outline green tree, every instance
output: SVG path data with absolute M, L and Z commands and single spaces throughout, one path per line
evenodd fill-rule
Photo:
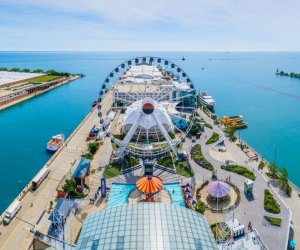
M 73 180 L 68 180 L 68 178 L 65 182 L 65 183 L 62 187 L 62 188 L 64 191 L 65 192 L 69 192 L 73 191 L 74 192 L 76 188 L 76 182 Z
M 204 214 L 205 210 L 205 204 L 200 200 L 196 203 L 195 208 L 195 210 L 199 213 Z
M 99 148 L 99 143 L 97 142 L 92 142 L 88 144 L 88 146 L 90 153 L 94 155 Z
M 286 190 L 288 185 L 288 173 L 285 167 L 282 167 L 280 170 L 280 178 L 279 180 L 281 185 L 284 190 Z
M 11 69 L 9 70 L 12 72 L 20 72 L 20 68 L 14 67 Z
M 49 75 L 58 75 L 58 72 L 54 70 L 48 70 L 46 73 Z
M 29 68 L 25 68 L 21 71 L 24 72 L 29 73 L 30 71 L 30 69 Z
M 276 164 L 274 163 L 270 163 L 269 166 L 269 172 L 271 177 L 274 178 L 275 178 L 278 172 L 278 168 Z
M 8 71 L 10 70 L 6 67 L 0 67 L 0 71 Z
M 34 73 L 44 73 L 44 70 L 42 69 L 35 69 L 31 72 Z

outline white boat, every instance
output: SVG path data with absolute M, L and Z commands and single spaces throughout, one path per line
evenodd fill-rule
M 213 100 L 212 96 L 208 95 L 207 91 L 203 91 L 201 92 L 200 92 L 199 96 L 199 100 L 206 106 L 208 107 L 206 108 L 213 109 L 216 103 L 214 99 Z
M 48 152 L 52 153 L 57 151 L 62 145 L 64 141 L 64 135 L 62 134 L 58 134 L 54 136 L 53 136 L 51 140 L 47 143 L 47 152 Z

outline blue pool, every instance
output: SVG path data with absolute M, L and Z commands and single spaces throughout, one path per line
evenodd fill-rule
M 168 183 L 164 185 L 164 189 L 168 191 L 172 199 L 172 204 L 174 204 L 180 206 L 185 207 L 185 203 L 182 195 L 180 183 L 178 182 L 174 182 L 176 183 Z
M 128 203 L 128 198 L 130 193 L 136 188 L 135 184 L 126 184 L 112 183 L 112 186 L 110 190 L 110 193 L 108 202 L 107 207 L 111 207 Z M 185 207 L 185 205 L 183 197 L 181 191 L 180 182 L 175 182 L 177 183 L 170 183 L 164 184 L 164 189 L 168 191 L 170 195 L 172 200 L 172 204 L 180 206 Z
M 112 183 L 112 185 L 110 191 L 109 198 L 108 202 L 107 207 L 111 207 L 128 203 L 128 198 L 130 193 L 136 188 L 135 184 L 126 184 Z

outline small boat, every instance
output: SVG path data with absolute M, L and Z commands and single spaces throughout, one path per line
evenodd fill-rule
M 210 109 L 213 109 L 216 103 L 214 99 L 213 100 L 212 96 L 209 96 L 207 91 L 204 91 L 200 92 L 199 98 L 202 103 Z
M 182 61 L 185 61 L 186 60 L 185 57 L 182 57 Z
M 99 101 L 95 100 L 92 105 L 92 107 L 94 107 L 99 103 L 97 102 Z
M 246 122 L 237 122 L 234 127 L 237 129 L 241 129 L 246 128 L 248 127 L 248 123 Z
M 47 143 L 47 152 L 52 153 L 56 152 L 62 145 L 64 141 L 64 135 L 62 134 L 58 134 L 54 136 L 53 136 L 51 140 Z
M 231 122 L 241 122 L 243 118 L 243 116 L 241 115 L 237 115 L 239 116 L 225 116 L 221 119 L 226 120 L 227 120 Z

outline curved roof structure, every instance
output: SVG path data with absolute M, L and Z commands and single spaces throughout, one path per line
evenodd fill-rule
M 161 191 L 163 187 L 163 183 L 162 181 L 159 177 L 151 176 L 143 176 L 145 177 L 141 177 L 136 183 L 136 186 L 139 191 L 145 194 L 155 194 Z
M 186 208 L 170 204 L 148 203 L 139 203 L 135 204 L 129 204 L 108 208 L 89 216 L 86 218 L 77 243 L 76 250 L 125 249 L 131 250 L 140 249 L 149 249 L 153 250 L 158 249 L 170 250 L 179 249 L 191 249 L 198 250 L 202 249 L 217 250 L 218 248 L 206 218 L 201 214 Z
M 126 111 L 125 114 L 122 126 L 125 131 L 128 131 L 133 124 L 139 123 L 139 127 L 142 129 L 146 130 L 150 130 L 156 127 L 157 127 L 157 123 L 151 114 L 154 113 L 162 125 L 168 130 L 169 130 L 174 127 L 172 121 L 165 108 L 163 104 L 153 101 L 152 101 L 154 108 L 153 106 L 153 110 L 150 114 L 145 111 L 150 109 L 150 104 L 144 103 L 144 100 L 138 100 L 129 106 Z M 139 122 L 139 117 L 141 116 L 141 112 L 143 116 L 141 120 Z
M 213 197 L 217 198 L 221 198 L 226 196 L 228 195 L 230 191 L 230 187 L 227 183 L 217 180 L 218 181 L 214 181 L 209 184 L 208 183 L 207 190 L 208 194 Z

